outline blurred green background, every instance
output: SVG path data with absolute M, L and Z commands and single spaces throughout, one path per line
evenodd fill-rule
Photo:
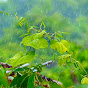
M 20 17 L 26 17 L 27 22 L 32 26 L 37 26 L 39 27 L 42 21 L 45 23 L 46 27 L 46 31 L 51 32 L 66 32 L 71 34 L 61 34 L 65 37 L 63 38 L 66 39 L 70 42 L 70 47 L 73 52 L 73 57 L 81 63 L 82 65 L 86 70 L 88 73 L 88 39 L 87 41 L 88 35 L 88 0 L 0 0 L 0 11 L 4 11 L 10 13 L 10 17 L 5 14 L 0 14 L 0 61 L 4 61 L 7 59 L 8 59 L 14 55 L 21 50 L 23 50 L 23 48 L 24 47 L 20 46 L 20 41 L 23 39 L 19 37 L 19 36 L 25 33 L 28 30 L 24 27 L 22 28 L 18 26 L 17 25 L 17 20 L 14 16 L 17 11 L 17 15 L 20 19 Z M 54 79 L 59 80 L 67 87 L 71 86 L 76 84 L 73 79 L 72 76 L 73 75 L 77 78 L 79 85 L 80 83 L 82 78 L 83 77 L 78 74 L 82 74 L 85 75 L 85 73 L 81 71 L 81 73 L 79 72 L 78 68 L 74 70 L 74 74 L 73 73 L 74 66 L 64 66 L 60 67 L 55 64 L 56 65 L 52 64 L 54 65 L 49 67 L 43 68 L 45 70 L 41 72 L 43 73 L 41 74 L 45 74 L 45 75 Z M 41 50 L 36 51 L 36 53 L 40 55 L 44 60 L 44 61 L 51 60 L 53 51 L 54 50 L 46 49 L 42 49 L 42 53 Z M 41 62 L 41 59 L 38 59 L 34 62 Z M 81 87 L 84 88 L 86 87 Z

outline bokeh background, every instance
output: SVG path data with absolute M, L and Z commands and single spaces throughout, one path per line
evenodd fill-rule
M 23 47 L 19 45 L 22 39 L 22 38 L 18 37 L 23 34 L 27 31 L 25 27 L 21 28 L 22 27 L 17 26 L 17 20 L 15 16 L 15 12 L 19 18 L 22 17 L 26 17 L 27 22 L 32 26 L 37 26 L 39 27 L 42 21 L 44 22 L 46 26 L 46 30 L 49 32 L 66 32 L 65 34 L 61 34 L 65 37 L 63 38 L 68 40 L 70 44 L 70 48 L 73 52 L 73 57 L 82 64 L 82 65 L 86 70 L 88 73 L 88 0 L 0 0 L 0 11 L 8 12 L 11 15 L 7 16 L 6 14 L 0 14 L 0 59 L 1 57 L 0 61 L 4 62 L 6 60 L 10 58 L 14 55 L 21 50 L 23 50 Z M 57 80 L 60 80 L 66 87 L 77 84 L 77 83 L 75 83 L 72 77 L 73 74 L 74 76 L 75 74 L 75 78 L 77 79 L 78 84 L 80 84 L 82 78 L 83 77 L 78 74 L 82 74 L 85 75 L 85 73 L 81 71 L 79 72 L 77 68 L 76 70 L 75 68 L 74 75 L 72 71 L 73 68 L 74 70 L 74 66 L 72 66 L 72 68 L 69 66 L 63 67 L 64 66 L 60 67 L 54 63 L 53 65 L 42 69 L 47 69 L 43 71 L 42 74 L 46 74 L 46 76 L 50 77 Z M 45 50 L 46 49 L 42 50 L 42 52 L 39 50 L 35 52 L 40 55 L 44 60 L 44 61 L 51 60 L 53 51 L 49 49 Z M 34 62 L 41 62 L 41 59 L 38 59 Z

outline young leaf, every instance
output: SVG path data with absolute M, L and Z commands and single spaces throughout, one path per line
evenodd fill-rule
M 17 15 L 17 12 L 14 14 Z
M 67 32 L 62 32 L 60 33 L 67 34 L 71 34 Z
M 9 16 L 9 13 L 5 12 L 6 15 Z
M 71 55 L 69 54 L 64 54 L 66 55 L 62 55 L 58 57 L 59 59 L 58 64 L 59 62 L 59 66 L 64 65 L 66 62 L 67 60 L 69 63 Z
M 45 32 L 45 30 L 41 31 L 43 32 L 37 33 L 32 35 L 33 39 L 37 39 L 41 37 L 42 37 Z
M 62 54 L 63 54 L 68 51 L 69 51 L 69 43 L 65 40 L 61 40 L 61 42 L 59 42 L 56 40 L 51 40 L 50 43 L 50 47 L 53 49 L 57 49 L 58 52 Z
M 69 43 L 65 40 L 61 40 L 62 44 L 69 50 Z
M 78 66 L 78 63 L 76 62 L 75 61 L 74 65 L 77 69 Z
M 43 35 L 45 31 L 40 32 L 42 33 L 38 33 L 28 36 L 24 37 L 21 43 L 26 46 L 30 46 L 36 49 L 45 48 L 49 47 L 48 46 L 48 41 L 46 39 L 42 38 Z
M 61 66 L 65 64 L 66 62 L 63 58 L 59 58 L 58 64 L 60 65 L 58 66 Z
M 11 58 L 10 57 L 10 61 L 9 61 L 13 68 L 14 67 L 15 67 L 22 64 L 28 63 L 33 60 L 35 55 L 34 51 L 31 51 L 27 54 L 25 56 L 23 52 L 21 52 L 17 54 Z
M 44 22 L 42 22 L 42 23 L 45 29 L 46 26 Z
M 58 33 L 55 34 L 62 38 L 65 38 L 63 36 Z

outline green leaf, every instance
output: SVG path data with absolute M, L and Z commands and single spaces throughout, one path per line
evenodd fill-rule
M 58 42 L 57 40 L 51 40 L 50 43 L 50 47 L 55 50 L 56 49 L 58 48 L 56 46 Z
M 22 17 L 20 17 L 19 21 L 22 21 L 26 19 Z
M 46 36 L 49 38 L 47 39 L 51 39 L 48 33 L 46 33 Z
M 20 88 L 27 88 L 28 80 L 30 76 L 27 76 L 22 80 Z M 20 85 L 20 84 L 19 83 L 19 85 Z
M 1 11 L 0 12 L 2 14 L 5 12 Z
M 58 33 L 55 34 L 62 38 L 65 38 L 63 36 Z
M 65 40 L 61 40 L 61 42 L 59 42 L 56 40 L 51 40 L 50 43 L 50 47 L 53 49 L 58 51 L 59 53 L 63 54 L 68 51 L 69 51 L 69 43 Z
M 2 67 L 0 70 L 0 85 L 4 85 L 2 86 L 7 87 L 8 85 L 8 81 L 6 75 L 4 71 L 5 71 Z
M 34 39 L 38 39 L 38 38 L 42 37 L 45 32 L 45 30 L 41 31 L 43 32 L 33 34 L 29 36 L 26 36 L 29 38 L 26 39 L 30 38 L 32 38 L 34 41 Z M 24 37 L 23 41 L 24 40 L 27 38 Z
M 84 77 L 81 81 L 81 84 L 88 84 L 88 77 Z
M 20 36 L 21 37 L 26 36 L 32 33 L 27 33 Z
M 42 23 L 45 28 L 46 26 L 44 22 L 43 21 Z
M 38 81 L 43 82 L 43 80 L 41 76 L 37 75 L 38 79 Z
M 46 39 L 42 38 L 38 38 L 40 39 L 37 39 L 31 42 L 31 44 L 30 44 L 33 48 L 38 49 L 43 48 L 47 48 L 48 47 L 48 43 Z
M 18 74 L 17 75 L 13 80 L 10 85 L 11 86 L 15 86 L 20 87 L 22 85 L 23 81 L 27 76 L 28 78 L 28 74 L 23 74 L 25 75 L 21 76 Z
M 9 13 L 5 12 L 6 15 L 9 16 Z
M 29 36 L 24 37 L 21 43 L 26 46 L 30 46 L 36 49 L 45 48 L 49 47 L 48 46 L 48 41 L 46 39 L 42 38 L 42 37 L 45 32 L 44 29 L 41 33 L 37 33 Z
M 64 54 L 66 55 L 62 55 L 58 57 L 59 59 L 58 64 L 59 62 L 59 66 L 61 66 L 65 64 L 66 62 L 70 62 L 70 59 L 71 55 L 69 54 Z
M 61 40 L 62 44 L 67 48 L 67 52 L 69 49 L 69 43 L 65 40 Z
M 24 71 L 24 68 L 18 68 L 14 70 L 14 73 L 21 71 Z
M 34 58 L 35 54 L 34 51 L 30 51 L 29 53 L 25 55 L 23 52 L 20 52 L 16 54 L 16 55 L 9 59 L 11 60 L 9 61 L 12 66 L 15 67 L 19 65 L 31 62 Z
M 60 33 L 67 34 L 71 34 L 67 32 L 62 32 Z
M 37 39 L 41 37 L 42 37 L 45 32 L 45 30 L 41 31 L 43 32 L 37 33 L 32 35 L 33 39 Z
M 53 82 L 49 82 L 49 84 L 50 88 L 61 88 L 59 85 Z
M 60 42 L 60 38 L 56 35 L 55 34 L 56 40 L 57 38 Z
M 26 18 L 21 17 L 19 20 L 18 26 L 19 25 L 22 27 L 24 23 L 25 19 Z M 17 15 L 16 18 L 18 19 Z
M 17 15 L 17 12 L 14 14 Z
M 28 87 L 26 88 L 35 88 L 35 75 L 33 74 L 29 77 L 28 82 Z
M 63 58 L 59 58 L 58 64 L 60 65 L 58 66 L 61 66 L 65 64 L 66 62 Z
M 77 69 L 78 66 L 78 63 L 76 62 L 75 61 L 74 65 Z

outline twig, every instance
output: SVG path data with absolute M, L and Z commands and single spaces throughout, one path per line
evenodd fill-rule
M 0 64 L 5 68 L 12 68 L 12 66 L 7 64 L 8 63 L 3 63 L 1 62 Z M 45 66 L 46 66 L 54 62 L 55 61 L 48 61 L 44 63 L 43 62 L 42 67 Z M 23 65 L 18 67 L 18 68 L 22 68 L 26 67 L 30 65 L 31 64 L 27 63 Z M 6 71 L 6 73 L 10 73 L 12 71 Z
M 55 61 L 48 61 L 44 63 L 41 65 L 46 66 L 54 62 Z
M 63 87 L 63 84 L 59 81 L 54 80 L 43 75 L 41 75 L 38 73 L 37 73 L 43 80 L 53 82 L 59 85 L 59 86 Z M 3 63 L 1 62 L 0 64 L 5 68 L 12 68 L 12 66 L 7 64 L 8 63 Z M 48 61 L 44 63 L 43 62 L 42 66 L 46 66 L 54 62 L 52 61 Z M 26 67 L 30 65 L 31 64 L 27 63 L 23 65 L 17 68 L 21 68 Z M 6 73 L 10 73 L 12 71 L 10 70 L 11 71 L 6 71 Z M 48 87 L 48 85 L 43 85 L 44 87 Z M 12 75 L 14 72 L 13 70 Z M 10 74 L 10 76 L 11 76 L 11 75 Z
M 72 58 L 74 61 L 78 63 L 86 74 L 87 75 L 88 75 L 86 70 L 84 68 L 80 63 L 81 62 L 77 61 L 73 58 Z
M 60 81 L 54 80 L 50 78 L 43 75 L 40 75 L 42 79 L 47 81 L 52 82 L 57 84 L 61 87 L 63 87 L 63 85 Z
M 4 63 L 0 62 L 0 66 L 1 64 L 3 68 L 12 68 L 12 66 L 7 64 L 8 63 Z

